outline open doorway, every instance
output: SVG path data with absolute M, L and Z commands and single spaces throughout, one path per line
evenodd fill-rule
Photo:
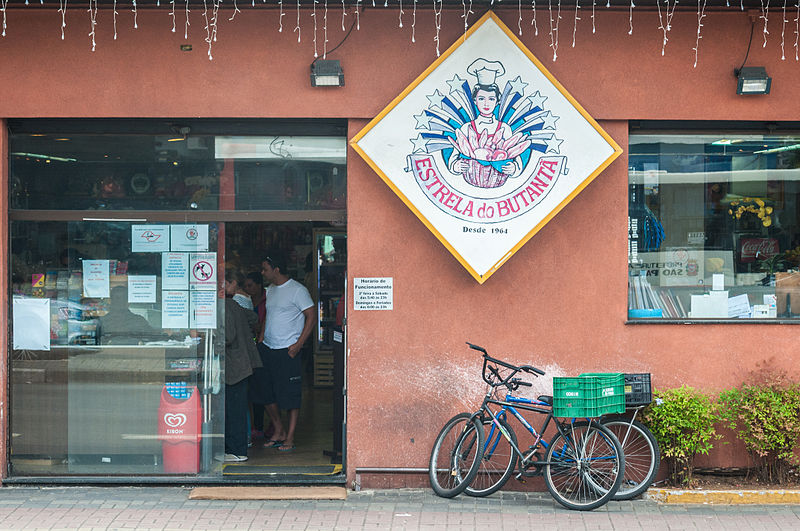
M 286 274 L 307 288 L 315 306 L 313 327 L 309 338 L 301 349 L 302 395 L 293 448 L 272 444 L 271 422 L 263 404 L 257 401 L 258 392 L 250 392 L 248 404 L 249 443 L 247 461 L 224 463 L 223 475 L 232 479 L 256 479 L 260 477 L 280 475 L 328 476 L 341 474 L 343 457 L 344 383 L 344 350 L 342 314 L 344 309 L 347 252 L 345 227 L 323 222 L 229 222 L 224 224 L 225 258 L 226 270 L 237 270 L 245 277 L 244 294 L 254 302 L 254 313 L 258 314 L 266 285 L 260 284 L 263 262 L 268 253 L 278 251 L 286 258 Z M 247 384 L 252 388 L 258 385 L 258 379 L 253 378 Z M 281 411 L 282 423 L 287 424 L 287 411 Z M 261 319 L 265 318 L 262 304 Z

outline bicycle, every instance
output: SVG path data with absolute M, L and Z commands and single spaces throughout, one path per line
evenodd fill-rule
M 555 421 L 556 432 L 549 444 L 541 438 L 553 418 L 552 396 L 541 396 L 534 400 L 511 395 L 518 387 L 533 385 L 514 376 L 523 371 L 535 376 L 544 375 L 543 371 L 529 365 L 518 366 L 490 357 L 483 347 L 467 343 L 473 349 L 483 353 L 483 379 L 489 386 L 480 409 L 473 414 L 461 413 L 448 421 L 437 437 L 431 454 L 429 477 L 433 489 L 440 496 L 451 497 L 465 491 L 472 496 L 483 496 L 495 492 L 504 485 L 517 465 L 517 478 L 543 475 L 546 486 L 557 502 L 570 509 L 589 510 L 599 507 L 612 498 L 620 486 L 624 473 L 625 459 L 618 441 L 611 431 L 601 425 L 597 419 Z M 534 436 L 535 442 L 524 453 L 518 446 L 516 435 L 506 420 L 508 411 Z M 524 418 L 518 409 L 546 415 L 538 431 Z M 503 386 L 509 391 L 504 400 L 494 397 Z M 502 407 L 496 413 L 491 410 L 491 404 Z M 511 372 L 503 377 L 498 366 Z M 484 435 L 484 426 L 489 427 L 489 436 Z

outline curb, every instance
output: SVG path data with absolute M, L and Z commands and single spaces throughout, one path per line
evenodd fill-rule
M 742 504 L 800 504 L 800 490 L 688 490 L 666 489 L 650 489 L 645 493 L 644 498 L 664 504 L 717 504 L 721 505 Z

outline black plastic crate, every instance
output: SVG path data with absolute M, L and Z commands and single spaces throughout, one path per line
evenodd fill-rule
M 652 400 L 651 381 L 651 377 L 650 373 L 625 373 L 624 378 L 624 385 L 625 403 L 626 407 L 630 407 L 650 404 Z

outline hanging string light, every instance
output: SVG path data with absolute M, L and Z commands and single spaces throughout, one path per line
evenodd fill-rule
M 285 15 L 283 7 L 283 0 L 279 0 L 279 33 L 282 33 L 283 26 L 282 24 L 283 22 L 283 18 Z
M 342 18 L 341 23 L 342 31 L 346 30 L 345 26 L 346 8 L 345 4 L 345 0 L 342 0 Z
M 233 0 L 233 4 L 234 8 L 233 12 L 231 16 L 228 20 L 233 21 L 237 13 L 241 12 L 238 7 L 237 4 L 237 0 Z M 279 4 L 281 4 L 281 14 L 282 12 L 282 1 L 279 1 Z
M 786 18 L 786 8 L 787 0 L 784 0 L 783 4 L 782 15 L 782 19 L 781 42 L 781 60 L 785 60 L 785 54 L 784 50 L 785 40 L 785 26 L 788 21 Z
M 594 35 L 596 31 L 595 22 L 595 16 L 596 0 L 592 0 L 592 13 L 591 17 L 592 23 L 592 32 Z
M 668 41 L 668 34 L 671 29 L 671 21 L 675 11 L 678 1 L 679 0 L 674 0 L 670 8 L 670 0 L 664 0 L 665 4 L 664 14 L 662 18 L 661 2 L 660 0 L 656 0 L 659 20 L 659 29 L 661 29 L 663 34 L 661 55 L 665 56 L 665 48 Z
M 415 44 L 415 27 L 416 21 L 417 1 L 419 0 L 414 0 L 412 16 L 412 29 L 411 42 Z
M 536 15 L 536 0 L 532 0 L 532 11 L 533 15 L 531 23 L 534 27 L 534 36 L 538 36 L 538 27 Z
M 438 58 L 440 55 L 440 47 L 439 49 L 440 41 L 441 18 L 442 8 L 442 0 L 433 0 L 435 24 L 436 31 L 435 35 L 434 40 L 436 44 L 436 54 Z
M 171 8 L 170 15 L 172 19 L 172 27 L 171 32 L 174 33 L 176 32 L 176 23 L 175 4 L 175 0 L 170 0 Z M 116 0 L 114 0 L 114 37 L 116 40 Z
M 578 15 L 578 11 L 580 8 L 580 0 L 576 0 L 575 11 L 574 15 L 573 34 L 572 45 L 573 49 L 575 47 L 576 39 L 576 34 L 577 22 L 581 19 Z
M 6 29 L 7 25 L 6 16 L 6 11 L 8 0 L 0 0 L 0 12 L 1 10 L 3 15 L 2 28 L 2 32 L 1 36 L 4 37 L 6 36 Z M 62 40 L 63 38 L 63 29 L 62 31 Z
M 631 0 L 629 8 L 629 30 L 628 35 L 632 35 L 633 31 L 632 14 L 633 10 L 635 7 L 634 0 Z M 608 8 L 610 4 L 610 1 L 608 6 L 607 4 Z
M 800 0 L 796 1 L 796 18 L 794 19 L 795 23 L 795 42 L 794 46 L 795 50 L 795 57 L 796 61 L 800 60 L 800 49 L 799 45 L 800 33 Z
M 300 0 L 297 0 L 296 5 L 296 26 L 293 31 L 297 33 L 297 42 L 300 43 L 301 41 L 300 14 L 300 10 L 301 6 Z
M 328 41 L 327 32 L 328 5 L 328 0 L 324 0 L 324 5 L 323 28 L 323 59 L 325 59 L 327 54 L 327 45 Z
M 65 17 L 67 5 L 68 0 L 59 0 L 60 7 L 58 11 L 62 15 L 61 34 L 61 38 L 63 41 L 65 37 L 64 32 L 66 25 Z M 3 26 L 3 31 L 2 36 L 5 36 L 5 26 L 6 28 L 5 19 L 5 5 L 7 4 L 7 0 L 4 0 L 3 7 L 4 5 L 3 12 L 4 17 Z
M 189 0 L 185 0 L 185 30 L 184 39 L 188 39 L 188 28 L 190 24 L 189 19 L 189 12 L 190 14 L 189 5 Z
M 518 33 L 521 37 L 522 35 L 522 13 L 521 0 L 518 0 Z
M 88 10 L 90 17 L 90 26 L 91 30 L 89 34 L 91 38 L 92 42 L 92 52 L 94 52 L 96 47 L 95 34 L 97 10 L 97 0 L 89 0 L 89 6 Z
M 399 27 L 402 28 L 403 26 L 403 22 L 402 18 L 404 13 L 403 9 L 402 0 L 399 0 L 399 16 L 398 14 L 399 22 Z
M 548 0 L 549 21 L 550 29 L 550 46 L 553 51 L 553 61 L 557 61 L 557 52 L 559 41 L 559 25 L 561 17 L 560 13 L 561 11 L 561 0 L 558 0 L 558 10 L 554 21 L 552 5 L 552 0 Z
M 462 17 L 464 24 L 464 34 L 466 34 L 468 27 L 468 18 L 470 14 L 473 14 L 472 7 L 472 0 L 469 0 L 469 6 L 467 6 L 466 0 L 461 0 L 462 4 Z
M 768 20 L 769 0 L 766 1 L 766 5 L 763 0 L 761 0 L 761 14 L 759 18 L 763 19 L 764 22 L 763 27 L 763 39 L 764 39 L 762 47 L 766 47 L 767 43 L 767 36 L 769 32 L 767 28 L 768 24 Z
M 701 37 L 701 28 L 703 27 L 702 20 L 705 16 L 704 12 L 706 7 L 706 0 L 702 0 L 702 5 L 701 0 L 697 0 L 698 5 L 697 18 L 698 24 L 697 22 L 696 44 L 694 48 L 695 54 L 694 68 L 696 68 L 698 59 L 699 49 L 699 44 Z
M 312 16 L 314 23 L 314 32 L 313 36 L 314 52 L 314 57 L 316 58 L 318 57 L 317 42 L 317 26 L 316 9 L 316 5 L 318 2 L 318 0 L 313 0 L 312 9 Z
M 356 22 L 356 29 L 360 31 L 360 1 L 362 0 L 356 0 L 355 6 Z
M 132 11 L 134 14 L 134 29 L 138 29 L 138 16 L 136 0 L 132 0 Z

